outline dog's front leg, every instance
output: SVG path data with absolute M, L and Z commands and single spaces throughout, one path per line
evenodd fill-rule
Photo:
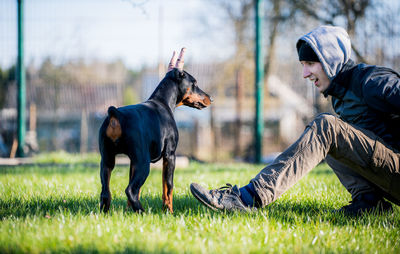
M 100 197 L 100 211 L 107 213 L 109 209 L 111 201 L 111 193 L 109 187 L 110 180 L 112 169 L 112 168 L 106 166 L 102 158 L 100 168 L 100 175 L 102 187 L 102 189 Z
M 163 200 L 163 210 L 164 210 L 168 209 L 170 213 L 173 213 L 173 179 L 175 167 L 175 162 L 176 158 L 175 154 L 171 154 L 163 157 L 163 170 L 162 174 L 163 194 L 162 198 Z

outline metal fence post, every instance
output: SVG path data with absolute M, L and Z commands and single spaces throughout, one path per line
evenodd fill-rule
M 263 41 L 263 29 L 262 22 L 263 24 L 264 15 L 263 0 L 255 0 L 255 40 L 255 79 L 256 77 L 255 88 L 256 113 L 255 120 L 255 133 L 254 137 L 255 145 L 255 163 L 261 163 L 262 155 L 262 145 L 264 126 L 263 111 L 264 99 L 263 101 L 264 94 L 263 90 L 264 82 L 264 64 Z
M 18 94 L 17 98 L 18 102 L 18 140 L 17 157 L 24 157 L 25 136 L 26 132 L 26 118 L 25 120 L 26 112 L 26 89 L 25 78 L 24 55 L 23 38 L 24 33 L 23 24 L 23 0 L 17 0 L 18 2 L 18 49 L 17 70 Z

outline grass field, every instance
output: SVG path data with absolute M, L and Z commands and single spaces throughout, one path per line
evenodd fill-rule
M 356 219 L 334 214 L 330 210 L 346 205 L 350 196 L 325 164 L 320 165 L 274 203 L 252 214 L 234 214 L 213 212 L 200 205 L 190 194 L 189 187 L 190 182 L 197 182 L 212 188 L 220 187 L 227 182 L 244 186 L 263 167 L 259 165 L 241 164 L 204 164 L 192 163 L 188 168 L 175 170 L 174 214 L 164 213 L 161 208 L 161 170 L 152 170 L 142 190 L 142 202 L 146 210 L 145 214 L 139 215 L 131 212 L 126 207 L 126 197 L 124 191 L 127 184 L 128 172 L 127 167 L 116 167 L 111 178 L 111 190 L 113 198 L 109 215 L 99 214 L 99 198 L 100 188 L 99 171 L 97 167 L 91 167 L 76 159 L 71 165 L 56 166 L 26 166 L 11 168 L 0 168 L 0 253 L 34 253 L 53 252 L 86 253 L 114 252 L 123 253 L 333 253 L 400 253 L 400 209 L 396 206 L 394 214 L 385 216 L 369 215 Z

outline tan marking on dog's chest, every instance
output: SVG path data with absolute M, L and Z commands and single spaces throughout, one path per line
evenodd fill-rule
M 114 142 L 119 138 L 121 137 L 122 133 L 121 127 L 119 122 L 117 118 L 113 117 L 111 117 L 109 123 L 109 124 L 106 131 L 106 136 L 108 137 Z

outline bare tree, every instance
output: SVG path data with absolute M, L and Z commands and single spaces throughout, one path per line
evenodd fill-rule
M 280 33 L 280 25 L 288 22 L 289 21 L 293 21 L 297 10 L 286 0 L 270 0 L 271 8 L 269 5 L 267 8 L 266 22 L 269 24 L 267 28 L 268 34 L 268 42 L 266 45 L 266 55 L 264 71 L 264 78 L 266 86 L 266 94 L 268 94 L 268 87 L 267 82 L 271 72 L 272 66 L 275 66 L 276 41 Z
M 225 27 L 229 27 L 232 32 L 232 42 L 234 46 L 234 54 L 230 60 L 223 67 L 225 73 L 224 77 L 230 76 L 236 78 L 229 84 L 234 84 L 236 106 L 235 133 L 235 140 L 233 152 L 235 157 L 240 156 L 241 151 L 240 146 L 241 142 L 240 137 L 242 123 L 241 118 L 242 107 L 244 98 L 243 87 L 247 84 L 244 80 L 245 73 L 249 68 L 249 61 L 252 61 L 253 51 L 251 45 L 253 45 L 253 29 L 250 28 L 253 23 L 251 17 L 254 10 L 254 0 L 241 0 L 237 1 L 223 0 L 213 0 L 208 3 L 216 7 L 214 11 L 218 13 L 221 20 Z M 218 88 L 216 89 L 223 90 L 227 90 L 226 83 L 222 82 L 216 82 L 217 84 L 226 86 Z M 218 139 L 216 130 L 212 130 L 216 140 Z M 215 125 L 215 119 L 209 120 Z
M 349 36 L 354 39 L 356 36 L 357 29 L 359 24 L 366 16 L 368 10 L 370 9 L 382 7 L 382 2 L 374 0 L 321 0 L 290 0 L 292 3 L 294 8 L 301 10 L 305 15 L 314 19 L 322 23 L 333 25 L 338 25 L 339 23 L 344 21 Z M 358 59 L 363 62 L 367 62 L 365 56 L 361 52 L 358 45 L 353 42 L 352 48 Z M 380 17 L 375 13 L 374 19 L 384 22 L 384 17 Z

